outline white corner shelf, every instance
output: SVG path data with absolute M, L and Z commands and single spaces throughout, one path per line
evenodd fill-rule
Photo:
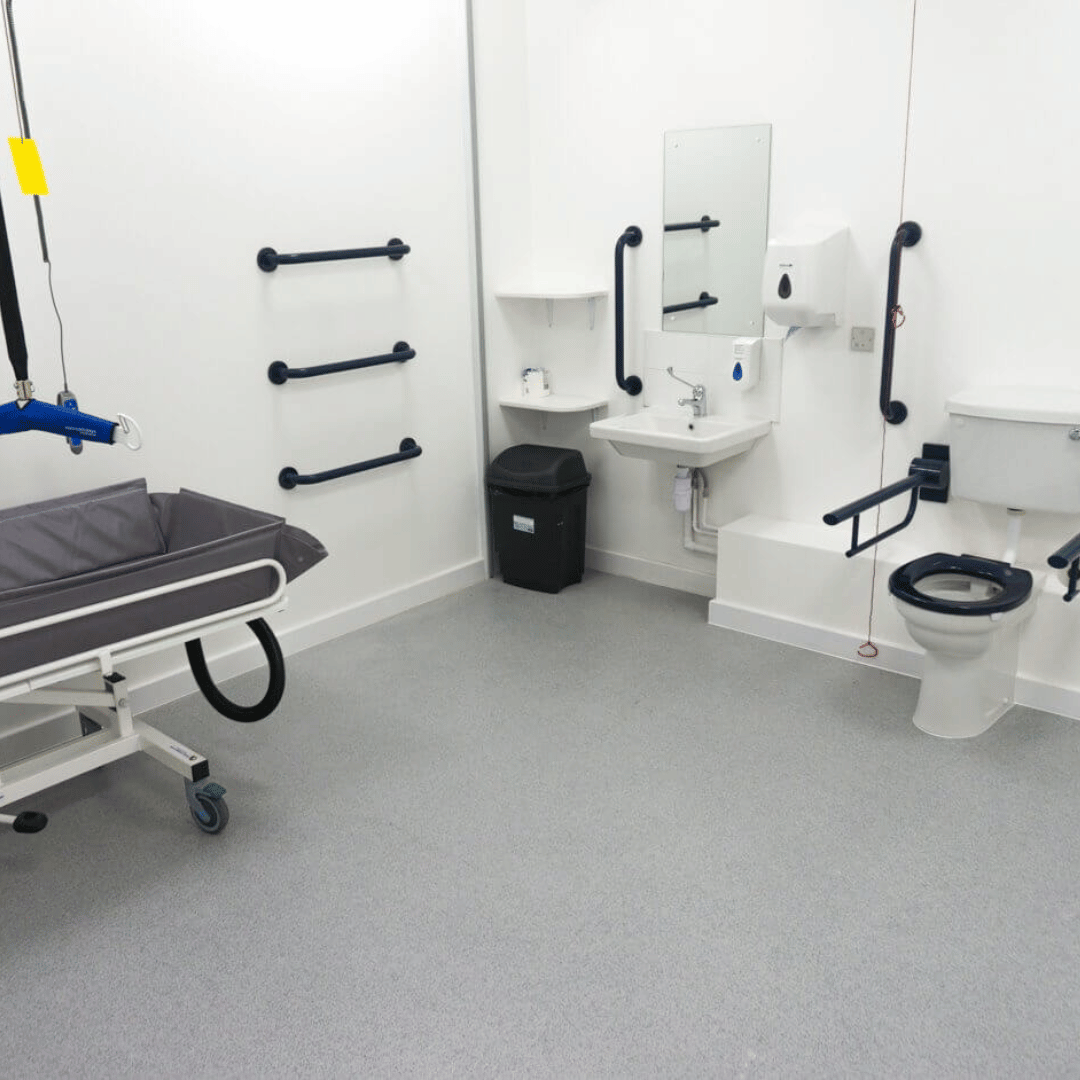
M 589 397 L 561 394 L 551 394 L 545 397 L 525 396 L 519 393 L 505 394 L 499 398 L 499 406 L 542 412 L 570 413 L 592 411 L 608 407 L 608 397 Z
M 549 327 L 553 324 L 554 300 L 587 300 L 589 308 L 589 330 L 595 327 L 595 300 L 608 295 L 608 290 L 605 286 L 552 276 L 549 278 L 541 277 L 525 282 L 515 282 L 510 285 L 496 288 L 494 292 L 496 298 L 542 300 L 546 302 Z

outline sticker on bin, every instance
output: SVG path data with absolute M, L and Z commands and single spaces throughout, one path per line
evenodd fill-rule
M 513 517 L 513 530 L 531 534 L 535 534 L 535 519 L 515 514 Z

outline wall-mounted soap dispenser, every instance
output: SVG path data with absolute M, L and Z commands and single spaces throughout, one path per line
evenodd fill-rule
M 846 226 L 806 227 L 785 237 L 768 241 L 763 279 L 763 304 L 766 315 L 781 326 L 796 327 L 838 326 L 842 322 L 846 283 L 848 230 Z
M 760 378 L 761 358 L 761 338 L 753 337 L 739 337 L 734 340 L 732 352 L 732 379 L 739 389 L 746 391 L 756 387 Z

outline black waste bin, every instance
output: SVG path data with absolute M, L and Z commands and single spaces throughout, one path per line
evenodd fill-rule
M 591 479 L 579 450 L 523 444 L 503 450 L 488 467 L 487 478 L 494 545 L 504 582 L 526 588 L 553 593 L 582 579 L 584 564 L 587 489 Z

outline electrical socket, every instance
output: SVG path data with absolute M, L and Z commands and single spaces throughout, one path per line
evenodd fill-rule
M 873 327 L 866 327 L 852 326 L 850 338 L 850 348 L 853 351 L 864 352 L 873 352 L 875 332 Z

